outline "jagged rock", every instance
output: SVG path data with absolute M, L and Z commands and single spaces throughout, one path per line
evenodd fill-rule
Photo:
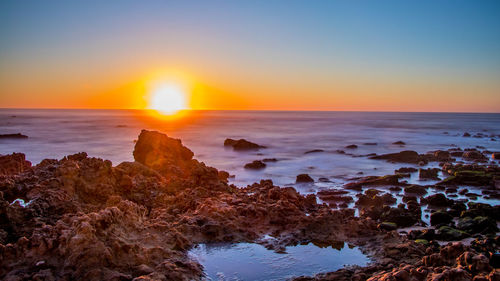
M 14 154 L 4 155 L 0 155 L 0 175 L 13 175 L 18 174 L 27 170 L 31 167 L 31 162 L 25 160 L 25 155 L 21 153 L 12 153 Z

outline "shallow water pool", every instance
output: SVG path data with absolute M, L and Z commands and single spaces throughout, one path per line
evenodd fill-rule
M 354 265 L 365 266 L 370 260 L 356 247 L 343 247 L 343 242 L 340 247 L 336 245 L 333 247 L 319 247 L 312 244 L 294 246 L 286 248 L 286 253 L 277 253 L 258 244 L 249 243 L 227 244 L 199 244 L 189 252 L 189 255 L 203 265 L 207 280 L 285 280 L 295 276 L 307 275 L 309 276 L 317 273 L 334 271 L 349 265 Z

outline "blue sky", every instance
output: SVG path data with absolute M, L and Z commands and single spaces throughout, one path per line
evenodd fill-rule
M 369 87 L 376 87 L 382 98 L 399 100 L 393 107 L 407 108 L 414 93 L 404 89 L 421 87 L 424 92 L 432 85 L 449 100 L 456 95 L 463 96 L 454 108 L 468 110 L 464 103 L 468 98 L 478 100 L 469 110 L 476 111 L 500 111 L 500 1 L 286 1 L 0 1 L 0 82 L 6 82 L 0 88 L 1 102 L 10 105 L 19 103 L 15 97 L 33 95 L 34 89 L 19 85 L 28 75 L 38 86 L 40 95 L 49 95 L 55 81 L 62 81 L 60 86 L 68 92 L 75 88 L 76 94 L 80 84 L 105 79 L 111 83 L 119 83 L 154 68 L 174 66 L 192 73 L 226 91 L 241 92 L 242 96 L 268 89 L 278 98 L 288 96 L 300 99 L 300 92 L 310 88 L 313 101 L 337 99 L 343 90 L 358 96 L 360 101 L 369 94 Z M 95 91 L 111 86 L 103 82 L 90 90 Z M 400 91 L 389 96 L 383 94 L 386 88 Z M 258 109 L 266 105 L 250 104 Z M 462 86 L 468 91 L 456 92 Z M 355 106 L 355 99 L 348 106 Z M 433 102 L 429 96 L 426 103 Z

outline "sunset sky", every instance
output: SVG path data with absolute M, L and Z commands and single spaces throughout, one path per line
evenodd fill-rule
M 144 108 L 148 106 L 149 86 L 160 81 L 172 81 L 183 86 L 189 95 L 189 107 L 195 109 L 310 110 L 431 111 L 500 112 L 500 1 L 431 0 L 427 1 L 280 1 L 273 0 L 243 1 L 11 1 L 1 0 L 0 5 L 0 107 L 85 108 Z

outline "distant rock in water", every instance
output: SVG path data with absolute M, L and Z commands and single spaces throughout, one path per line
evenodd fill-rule
M 242 139 L 236 140 L 228 138 L 224 142 L 224 146 L 229 146 L 233 147 L 234 150 L 254 150 L 262 148 L 266 148 L 267 147 Z
M 392 144 L 396 145 L 406 145 L 406 143 L 402 141 L 397 141 Z
M 402 151 L 398 153 L 393 153 L 370 157 L 370 159 L 379 159 L 391 161 L 396 162 L 407 163 L 411 163 L 416 164 L 423 160 L 417 152 L 408 150 L 409 151 Z
M 15 133 L 17 134 L 0 134 L 0 139 L 14 138 L 15 139 L 24 139 L 29 137 L 20 133 Z
M 296 181 L 298 183 L 303 183 L 314 182 L 314 180 L 307 174 L 299 174 L 298 176 L 297 174 Z
M 378 144 L 373 142 L 369 142 L 367 143 L 363 143 L 363 145 L 369 145 L 374 146 Z
M 463 135 L 463 137 L 471 137 L 471 134 L 467 132 L 466 131 Z
M 304 154 L 318 153 L 323 152 L 325 151 L 322 149 L 313 149 L 315 150 L 310 150 L 305 152 Z
M 261 161 L 257 160 L 254 161 L 250 163 L 248 163 L 243 167 L 246 169 L 252 169 L 257 170 L 264 169 L 266 166 L 266 164 Z
M 278 162 L 278 159 L 276 158 L 266 158 L 262 159 L 262 162 Z
M 357 145 L 353 144 L 351 145 L 349 145 L 344 148 L 351 149 L 356 149 L 359 147 Z

